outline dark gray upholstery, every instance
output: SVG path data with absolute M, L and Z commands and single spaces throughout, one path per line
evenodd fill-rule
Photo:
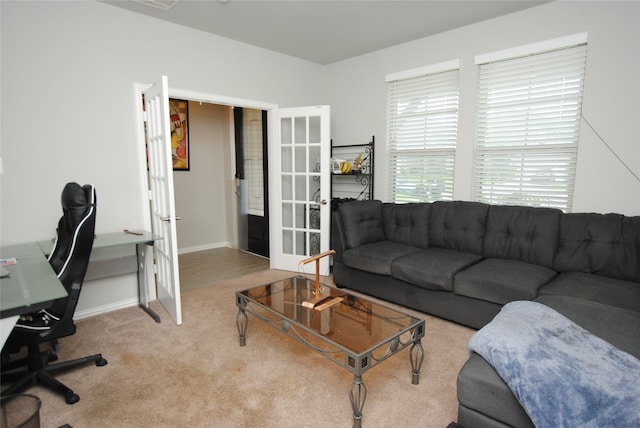
M 346 248 L 355 248 L 369 243 L 381 241 L 385 239 L 382 215 L 382 203 L 379 201 L 372 200 L 370 201 L 352 201 L 341 204 L 339 208 L 344 226 Z
M 477 354 L 471 353 L 470 357 L 459 373 L 457 382 L 458 400 L 460 404 L 458 422 L 470 427 L 481 426 L 494 426 L 485 421 L 500 421 L 513 427 L 533 427 L 532 423 L 507 385 L 487 362 Z M 561 313 L 593 334 L 598 336 L 624 351 L 640 359 L 640 313 L 578 298 L 563 296 L 541 296 L 534 300 L 546 305 Z
M 578 272 L 564 272 L 540 290 L 540 295 L 555 295 L 575 297 L 640 312 L 640 284 L 633 282 L 590 274 Z
M 616 214 L 565 214 L 555 209 L 508 206 L 491 206 L 475 202 L 453 201 L 405 205 L 383 204 L 376 201 L 356 201 L 343 204 L 333 217 L 332 238 L 335 251 L 333 277 L 337 286 L 346 287 L 386 300 L 478 329 L 490 322 L 504 304 L 516 300 L 536 300 L 548 305 L 590 331 L 633 355 L 640 356 L 640 216 L 628 217 Z M 467 427 L 532 427 L 531 422 L 507 386 L 488 363 L 474 353 L 460 372 L 458 380 L 459 423 Z
M 451 202 L 439 201 L 432 204 L 429 235 L 430 239 L 430 246 L 468 252 L 481 255 L 486 223 L 487 214 L 489 206 L 485 204 L 475 202 L 455 201 Z
M 416 247 L 389 241 L 382 241 L 363 245 L 356 248 L 350 248 L 344 252 L 343 257 L 345 264 L 358 269 L 375 273 L 387 275 L 391 275 L 391 265 L 396 259 L 420 251 Z
M 457 294 L 501 304 L 516 300 L 531 300 L 538 296 L 540 288 L 556 276 L 556 272 L 546 267 L 514 260 L 500 259 L 488 259 L 464 269 L 455 276 L 454 291 Z
M 554 268 L 561 272 L 582 272 L 632 281 L 640 282 L 640 217 L 627 217 L 617 214 L 571 213 L 562 216 L 560 224 L 560 238 Z
M 508 426 L 527 428 L 534 426 L 530 419 L 507 385 L 497 373 L 481 356 L 472 352 L 469 358 L 459 373 L 457 380 L 457 394 L 459 403 L 466 408 L 474 410 L 494 420 L 500 421 Z M 465 427 L 485 426 L 473 424 L 467 420 Z M 463 418 L 459 418 L 461 424 Z
M 430 248 L 396 259 L 391 266 L 391 275 L 395 278 L 409 283 L 419 287 L 436 290 L 440 290 L 453 291 L 453 278 L 460 271 L 481 260 L 481 256 L 470 253 L 440 248 Z
M 396 242 L 414 246 L 420 248 L 427 248 L 429 244 L 429 224 L 431 204 L 402 204 L 404 205 L 385 203 L 382 208 L 385 240 Z
M 485 258 L 491 258 L 512 259 L 548 267 L 552 267 L 557 244 L 561 211 L 556 209 L 509 206 L 490 206 L 488 215 L 486 231 L 483 243 L 482 253 Z
M 346 270 L 354 269 L 349 278 L 357 278 L 357 272 L 371 272 L 377 275 L 390 275 L 399 283 L 406 283 L 420 290 L 452 292 L 457 296 L 455 309 L 442 311 L 453 316 L 452 320 L 478 329 L 491 319 L 499 306 L 514 300 L 533 299 L 539 295 L 556 294 L 579 297 L 635 310 L 640 306 L 640 282 L 636 279 L 640 273 L 640 217 L 627 217 L 615 214 L 565 214 L 557 209 L 491 205 L 464 201 L 440 201 L 432 203 L 394 204 L 377 201 L 352 201 L 340 205 L 338 212 L 333 215 L 332 246 L 337 252 L 333 263 L 343 263 Z M 353 287 L 340 273 L 334 273 L 334 281 L 341 286 Z M 390 294 L 390 301 L 398 302 L 398 293 L 408 292 L 404 289 Z

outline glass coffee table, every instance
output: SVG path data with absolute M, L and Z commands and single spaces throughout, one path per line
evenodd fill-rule
M 312 350 L 345 368 L 355 375 L 349 394 L 354 418 L 354 427 L 360 427 L 367 390 L 362 378 L 362 374 L 410 345 L 409 355 L 412 371 L 412 384 L 418 384 L 420 371 L 424 358 L 424 352 L 421 341 L 425 333 L 425 324 L 423 320 L 375 303 L 367 299 L 346 293 L 341 290 L 326 286 L 320 288 L 320 296 L 315 296 L 315 283 L 306 277 L 298 276 L 255 287 L 247 290 L 236 292 L 236 304 L 239 309 L 237 316 L 237 326 L 240 338 L 240 346 L 245 346 L 249 314 L 300 342 Z

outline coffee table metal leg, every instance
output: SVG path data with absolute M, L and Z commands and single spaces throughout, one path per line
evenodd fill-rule
M 424 360 L 424 350 L 421 344 L 421 340 L 416 340 L 418 341 L 414 342 L 410 350 L 410 360 L 412 368 L 413 377 L 412 378 L 412 384 L 416 385 L 419 384 L 419 380 L 420 370 Z
M 354 419 L 353 428 L 360 428 L 362 421 L 362 412 L 366 398 L 367 393 L 365 385 L 360 375 L 354 375 L 354 378 L 350 392 L 350 399 L 353 411 Z
M 236 321 L 237 327 L 239 333 L 240 339 L 240 346 L 245 346 L 246 342 L 246 334 L 248 323 L 248 319 L 244 309 L 243 308 L 239 308 Z

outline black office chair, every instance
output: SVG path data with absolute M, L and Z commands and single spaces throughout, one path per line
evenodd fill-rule
M 58 224 L 57 237 L 52 252 L 49 257 L 49 262 L 68 293 L 67 297 L 55 301 L 50 308 L 21 316 L 8 339 L 3 350 L 2 383 L 12 383 L 2 392 L 2 396 L 18 393 L 38 383 L 65 396 L 66 403 L 73 404 L 79 401 L 80 397 L 69 388 L 54 378 L 54 374 L 94 362 L 98 366 L 106 365 L 107 361 L 99 354 L 60 363 L 49 364 L 57 359 L 57 355 L 51 350 L 51 344 L 56 343 L 58 339 L 74 334 L 76 330 L 73 318 L 89 261 L 95 234 L 96 196 L 93 186 L 89 185 L 81 186 L 76 183 L 68 183 L 62 191 L 62 201 L 63 215 Z M 27 346 L 27 357 L 18 360 L 3 362 L 8 355 L 17 352 Z M 45 351 L 40 351 L 40 345 L 47 341 L 50 345 Z

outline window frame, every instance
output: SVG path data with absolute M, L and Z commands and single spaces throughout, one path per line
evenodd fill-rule
M 581 119 L 581 112 L 587 52 L 587 32 L 579 34 L 477 56 L 475 62 L 478 69 L 478 93 L 472 179 L 472 200 L 486 203 L 549 207 L 570 211 L 572 207 Z M 552 66 L 555 71 L 551 80 L 546 80 L 546 70 Z
M 387 75 L 385 79 L 387 87 L 387 138 L 386 153 L 387 173 L 385 190 L 386 200 L 398 203 L 421 202 L 432 202 L 436 200 L 453 200 L 456 149 L 458 134 L 459 95 L 459 76 L 460 60 L 453 60 L 441 63 Z

